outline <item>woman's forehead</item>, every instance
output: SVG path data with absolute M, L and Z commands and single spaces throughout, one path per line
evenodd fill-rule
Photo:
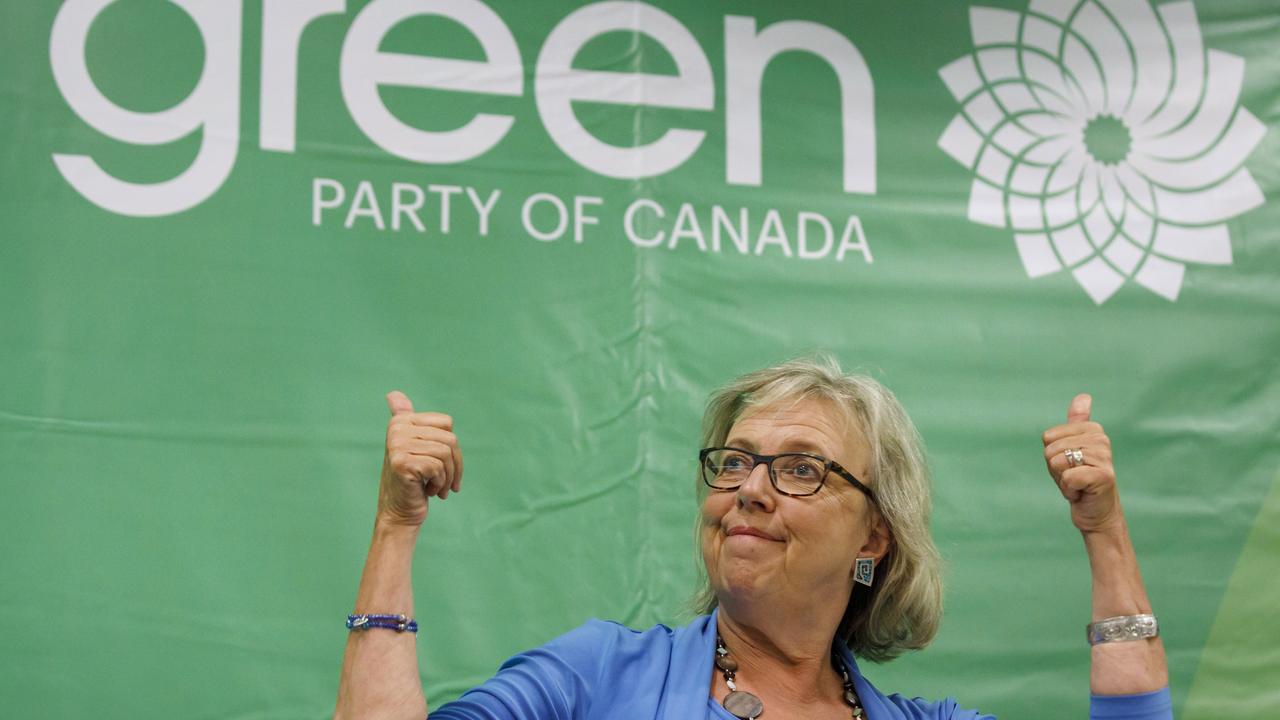
M 861 433 L 849 415 L 831 401 L 823 398 L 801 398 L 757 406 L 748 406 L 730 428 L 726 439 L 755 443 L 786 444 L 788 448 L 833 453 L 854 449 L 862 443 Z

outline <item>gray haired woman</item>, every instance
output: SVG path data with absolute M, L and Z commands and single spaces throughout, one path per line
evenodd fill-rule
M 972 720 L 991 716 L 960 708 L 955 700 L 928 701 L 881 693 L 860 674 L 854 656 L 881 661 L 929 644 L 942 616 L 938 555 L 928 531 L 929 480 L 917 431 L 892 393 L 870 378 L 845 374 L 833 360 L 790 361 L 743 376 L 713 394 L 706 409 L 698 467 L 700 510 L 696 533 L 705 572 L 698 617 L 685 626 L 635 630 L 596 620 L 506 661 L 491 679 L 431 713 L 432 718 L 657 719 L 837 718 Z M 428 713 L 417 667 L 411 577 L 413 550 L 431 498 L 443 499 L 460 488 L 463 461 L 448 415 L 414 412 L 407 396 L 393 391 L 375 532 L 359 590 L 344 659 L 335 718 L 422 718 Z M 1093 577 L 1091 717 L 1171 719 L 1165 658 L 1119 502 L 1108 437 L 1089 417 L 1091 398 L 1081 394 L 1071 401 L 1066 422 L 1044 432 L 1045 460 L 1084 539 Z

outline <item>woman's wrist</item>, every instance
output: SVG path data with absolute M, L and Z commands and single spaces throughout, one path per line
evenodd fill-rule
M 416 543 L 423 524 L 407 521 L 380 509 L 375 517 L 373 542 L 407 542 Z
M 1122 519 L 1104 528 L 1081 532 L 1083 542 L 1092 568 L 1096 571 L 1120 564 L 1129 565 L 1132 561 L 1136 566 L 1136 558 L 1127 526 Z

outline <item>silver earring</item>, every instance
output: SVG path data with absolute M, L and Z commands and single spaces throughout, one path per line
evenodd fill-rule
M 867 557 L 856 558 L 854 572 L 854 581 L 869 587 L 873 584 L 875 562 L 873 558 Z

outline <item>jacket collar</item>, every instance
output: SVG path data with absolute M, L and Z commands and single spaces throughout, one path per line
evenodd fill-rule
M 718 607 L 708 615 L 701 616 L 685 628 L 686 632 L 676 634 L 671 672 L 668 678 L 668 692 L 664 694 L 666 698 L 678 697 L 696 699 L 698 707 L 676 707 L 682 703 L 664 702 L 656 716 L 665 720 L 684 720 L 701 715 L 688 713 L 699 711 L 709 699 L 711 678 L 716 642 Z M 891 720 L 906 719 L 898 707 L 892 703 L 863 676 L 849 648 L 838 641 L 835 648 L 849 669 L 858 696 L 868 715 L 877 719 Z

